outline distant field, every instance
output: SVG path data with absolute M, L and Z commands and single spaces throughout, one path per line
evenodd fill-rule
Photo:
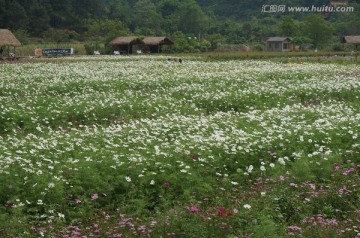
M 360 55 L 359 51 L 342 51 L 338 52 L 332 51 L 324 51 L 314 52 L 312 49 L 307 51 L 295 52 L 275 52 L 261 51 L 241 52 L 237 51 L 231 52 L 214 52 L 192 53 L 175 53 L 172 55 L 181 55 L 181 57 L 186 57 L 193 56 L 205 58 L 212 61 L 235 60 L 260 60 L 273 59 L 279 62 L 293 62 L 297 63 L 302 62 L 314 62 L 321 63 L 360 64 Z M 30 44 L 19 47 L 16 50 L 16 56 L 23 58 L 28 58 L 34 56 L 34 49 L 51 48 L 74 48 L 74 56 L 78 57 L 86 55 L 86 51 L 83 43 L 65 43 L 59 44 L 49 43 Z M 101 54 L 105 54 L 104 50 L 100 50 Z M 102 44 L 99 48 L 105 48 Z
M 0 237 L 245 237 L 360 237 L 360 190 L 360 67 L 348 61 L 344 64 L 308 62 L 301 61 L 282 63 L 277 60 L 227 60 L 215 61 L 210 57 L 185 56 L 178 62 L 179 57 L 155 56 L 86 56 L 82 57 L 22 60 L 20 64 L 0 64 Z

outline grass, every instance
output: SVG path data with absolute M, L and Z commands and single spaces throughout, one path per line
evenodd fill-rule
M 353 64 L 296 63 L 287 65 L 277 61 L 242 60 L 210 61 L 195 57 L 184 58 L 183 63 L 169 63 L 166 56 L 145 56 L 123 57 L 102 56 L 36 60 L 31 63 L 1 65 L 0 105 L 0 233 L 2 237 L 259 237 L 264 235 L 278 237 L 358 237 L 360 148 L 359 139 L 359 68 Z

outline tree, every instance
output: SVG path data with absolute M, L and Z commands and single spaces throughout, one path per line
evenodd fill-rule
M 179 30 L 187 34 L 196 35 L 196 36 L 200 34 L 206 30 L 208 20 L 206 16 L 202 10 L 197 3 L 193 0 L 186 0 L 188 1 L 182 3 L 180 7 L 179 11 L 176 15 L 176 18 L 178 29 Z
M 47 10 L 44 6 L 39 4 L 37 0 L 35 0 L 29 9 L 29 15 L 32 16 L 36 16 L 38 15 L 42 17 L 30 17 L 29 20 L 29 29 L 31 30 L 31 34 L 36 36 L 40 35 L 50 27 L 50 18 L 48 14 Z
M 76 32 L 71 30 L 65 29 L 58 29 L 50 28 L 43 33 L 43 37 L 47 42 L 51 42 L 59 44 L 60 43 L 69 42 L 72 40 L 77 40 L 79 36 Z
M 135 4 L 134 9 L 134 20 L 135 28 L 141 29 L 138 32 L 146 35 L 147 34 L 155 34 L 160 31 L 162 19 L 160 15 L 157 11 L 155 4 L 154 4 L 149 0 L 140 0 Z
M 280 31 L 280 33 L 284 36 L 290 37 L 294 37 L 299 34 L 299 30 L 300 28 L 298 22 L 293 19 L 292 17 L 288 16 L 287 16 L 283 18 L 279 25 Z
M 311 40 L 312 45 L 313 44 L 314 48 L 320 48 L 327 44 L 330 40 L 331 40 L 334 29 L 331 23 L 325 21 L 322 15 L 318 15 L 312 14 L 306 20 L 304 27 L 304 31 L 305 35 L 309 37 Z
M 107 5 L 107 16 L 111 19 L 115 19 L 120 20 L 125 23 L 129 24 L 131 20 L 131 16 L 132 12 L 131 8 L 127 0 L 108 0 Z
M 6 28 L 5 24 L 5 20 L 6 6 L 5 0 L 0 0 L 0 28 Z
M 18 29 L 20 30 L 17 30 L 13 32 L 16 38 L 20 41 L 22 45 L 27 45 L 29 43 L 28 36 L 28 32 L 27 34 L 26 30 L 22 29 Z
M 5 28 L 16 29 L 27 29 L 27 25 L 28 21 L 27 15 L 25 10 L 17 1 L 7 0 L 6 0 L 1 3 L 4 7 L 2 14 L 2 18 L 3 22 L 2 24 Z
M 96 42 L 102 42 L 106 44 L 107 44 L 114 38 L 118 36 L 124 36 L 128 35 L 128 30 L 121 21 L 117 20 L 104 20 L 98 21 L 92 20 L 88 25 L 88 29 L 86 33 L 86 35 L 87 39 L 92 40 Z
M 244 36 L 247 40 L 251 40 L 253 34 L 253 30 L 252 25 L 248 22 L 246 22 L 243 26 L 242 32 Z
M 300 37 L 294 37 L 292 41 L 293 44 L 297 46 L 299 46 L 299 50 L 303 50 L 305 47 L 307 45 L 311 43 L 311 39 L 308 38 L 303 36 L 298 36 Z
M 72 4 L 73 4 L 72 8 L 77 16 L 83 19 L 101 19 L 106 18 L 106 7 L 104 1 L 94 0 L 75 0 L 77 1 L 71 0 Z M 63 1 L 59 1 L 60 3 Z M 53 1 L 56 2 L 58 1 Z
M 163 19 L 162 22 L 162 28 L 166 33 L 166 34 L 170 35 L 172 34 L 178 30 L 177 21 L 177 13 L 179 12 L 181 4 L 179 0 L 161 0 L 156 3 L 157 10 L 161 15 Z
M 162 16 L 164 18 L 170 18 L 178 11 L 179 11 L 181 3 L 177 0 L 162 0 L 157 3 L 157 7 L 159 12 Z

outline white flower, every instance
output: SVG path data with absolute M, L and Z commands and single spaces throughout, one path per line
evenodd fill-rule
M 247 172 L 250 173 L 251 173 L 253 169 L 253 165 L 251 165 L 247 168 Z
M 247 204 L 246 204 L 242 206 L 246 209 L 251 209 L 251 205 Z
M 270 163 L 269 165 L 272 169 L 273 167 L 274 169 L 275 165 L 274 163 Z
M 64 217 L 65 219 L 65 215 L 61 213 L 58 213 L 59 218 L 63 219 Z
M 285 165 L 286 164 L 284 159 L 283 158 L 279 158 L 278 161 L 281 165 Z
M 266 170 L 265 166 L 260 166 L 260 170 L 262 171 L 266 171 Z
M 154 146 L 156 156 L 157 155 L 161 154 L 160 153 L 160 149 L 159 146 Z
M 150 185 L 155 185 L 155 181 L 153 180 L 151 180 Z
M 131 182 L 132 181 L 130 177 L 126 176 L 125 178 L 127 182 Z
M 21 202 L 20 202 L 16 205 L 13 206 L 16 207 L 21 207 L 25 206 L 25 204 Z
M 43 202 L 40 198 L 37 202 L 38 205 L 43 205 Z
M 231 184 L 236 185 L 238 185 L 240 183 L 232 181 L 231 180 Z
M 55 184 L 53 183 L 49 183 L 48 186 L 48 188 L 54 188 L 55 186 Z

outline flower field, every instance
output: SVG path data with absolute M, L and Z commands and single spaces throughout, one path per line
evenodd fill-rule
M 100 57 L 69 58 L 63 61 L 51 58 L 47 62 L 0 65 L 0 237 L 63 237 L 74 238 L 97 237 L 351 237 L 360 237 L 360 69 L 358 65 L 346 65 L 311 63 L 286 64 L 269 61 L 209 61 L 199 58 L 183 58 L 183 63 L 170 62 L 164 56 Z

